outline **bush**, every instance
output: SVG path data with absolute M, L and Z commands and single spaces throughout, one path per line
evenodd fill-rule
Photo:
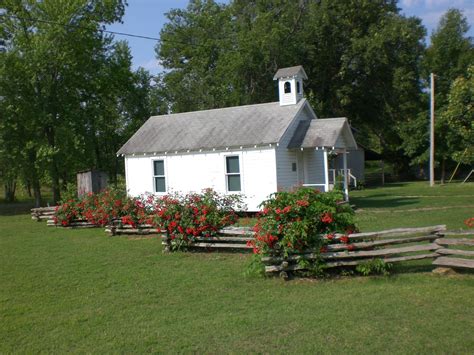
M 145 211 L 142 211 L 140 199 L 127 197 L 124 191 L 117 189 L 106 189 L 101 192 L 96 194 L 90 193 L 80 198 L 70 198 L 66 201 L 62 201 L 56 210 L 54 218 L 55 224 L 60 224 L 64 226 L 70 225 L 73 220 L 86 220 L 91 223 L 98 226 L 104 226 L 109 224 L 116 219 L 128 216 L 127 221 L 131 220 L 131 224 L 137 223 L 141 223 L 142 219 L 147 215 Z
M 53 215 L 53 220 L 55 224 L 59 224 L 63 226 L 68 226 L 73 220 L 82 219 L 82 210 L 80 205 L 78 205 L 78 200 L 70 199 L 64 202 L 63 202 L 58 206 L 56 207 L 54 217 Z
M 277 192 L 261 204 L 262 211 L 254 228 L 256 238 L 248 244 L 254 247 L 254 253 L 268 255 L 277 252 L 286 256 L 293 253 L 298 253 L 308 249 L 318 252 L 324 252 L 327 244 L 331 242 L 335 242 L 334 233 L 341 233 L 350 234 L 356 230 L 354 222 L 354 213 L 351 207 L 343 203 L 343 194 L 339 191 L 324 193 L 308 188 L 300 188 L 292 192 Z M 336 241 L 348 243 L 349 239 L 346 235 Z
M 193 193 L 185 195 L 176 194 L 165 196 L 155 201 L 155 209 L 153 213 L 152 222 L 154 226 L 166 230 L 168 236 L 171 240 L 171 246 L 173 250 L 180 250 L 185 248 L 198 237 L 203 237 L 207 238 L 216 236 L 220 228 L 234 224 L 238 218 L 236 210 L 242 208 L 241 198 L 237 195 L 221 195 L 210 189 L 206 189 L 200 194 Z

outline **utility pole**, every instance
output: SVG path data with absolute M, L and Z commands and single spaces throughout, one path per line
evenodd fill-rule
M 434 159 L 434 141 L 435 137 L 434 134 L 435 130 L 434 126 L 435 122 L 435 85 L 434 81 L 436 76 L 432 72 L 430 75 L 430 84 L 431 88 L 430 93 L 430 186 L 435 186 L 434 167 L 435 162 Z

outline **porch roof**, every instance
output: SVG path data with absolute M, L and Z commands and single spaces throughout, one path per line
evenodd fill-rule
M 357 149 L 357 145 L 350 128 L 347 118 L 343 117 L 338 118 L 332 118 L 305 120 L 299 122 L 299 124 L 288 146 L 289 149 L 302 148 L 321 148 L 328 147 L 336 149 Z

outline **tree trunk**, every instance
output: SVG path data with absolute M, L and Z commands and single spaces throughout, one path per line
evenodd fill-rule
M 444 158 L 442 158 L 441 167 L 441 184 L 443 184 L 445 183 L 446 167 L 446 159 Z
M 26 188 L 28 196 L 29 197 L 31 198 L 32 197 L 31 184 L 30 180 L 27 180 L 26 183 Z
M 51 173 L 52 185 L 53 199 L 53 203 L 58 204 L 61 198 L 60 195 L 60 187 L 59 176 L 57 166 L 56 159 L 54 156 L 52 160 Z
M 33 189 L 33 194 L 35 202 L 34 203 L 35 207 L 41 207 L 42 199 L 41 192 L 41 188 L 39 176 L 36 167 L 36 152 L 33 148 L 28 151 L 28 160 L 30 168 L 28 171 L 29 176 L 28 182 Z
M 35 207 L 41 207 L 41 203 L 42 201 L 40 185 L 39 180 L 35 177 L 33 180 L 32 184 L 33 186 L 33 190 L 35 202 Z
M 5 193 L 5 198 L 6 202 L 14 202 L 15 198 L 16 185 L 16 181 L 14 180 L 8 180 L 4 183 Z
M 56 154 L 53 154 L 52 156 L 50 169 L 52 184 L 53 201 L 56 205 L 60 200 L 60 187 L 59 174 Z M 54 151 L 55 145 L 55 132 L 54 127 L 50 126 L 45 128 L 48 144 Z

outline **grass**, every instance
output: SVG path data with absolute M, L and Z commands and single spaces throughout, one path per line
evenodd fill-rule
M 474 183 L 437 185 L 431 188 L 427 182 L 414 182 L 409 183 L 399 183 L 389 184 L 382 188 L 370 188 L 351 192 L 351 203 L 357 207 L 357 221 L 361 230 L 366 231 L 400 227 L 411 227 L 441 224 L 446 224 L 449 229 L 455 229 L 466 227 L 463 222 L 474 215 Z
M 288 353 L 472 353 L 474 349 L 474 296 L 474 274 L 466 273 L 450 276 L 441 276 L 430 273 L 431 268 L 424 263 L 406 264 L 390 277 L 358 277 L 321 281 L 304 280 L 285 282 L 275 279 L 250 278 L 242 275 L 249 256 L 236 254 L 161 254 L 161 243 L 155 238 L 106 237 L 102 229 L 70 230 L 48 228 L 42 223 L 32 222 L 28 214 L 0 215 L 0 353 L 24 352 L 152 352 L 245 353 L 249 352 Z M 461 228 L 463 215 L 450 209 L 441 214 L 430 212 L 379 212 L 384 203 L 374 205 L 374 201 L 387 200 L 387 210 L 404 209 L 390 196 L 454 195 L 468 205 L 461 195 L 474 195 L 473 185 L 441 187 L 430 190 L 418 183 L 354 192 L 352 201 L 363 210 L 357 216 L 364 230 L 411 225 L 425 225 L 447 223 L 450 228 Z M 417 197 L 410 209 L 429 205 L 428 197 Z

